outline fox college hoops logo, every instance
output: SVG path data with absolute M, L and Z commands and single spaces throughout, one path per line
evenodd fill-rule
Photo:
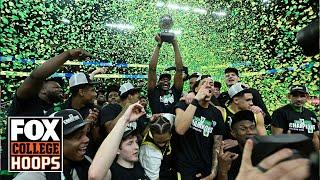
M 63 158 L 62 144 L 63 145 L 62 139 L 63 135 L 62 128 L 62 118 L 56 117 L 9 117 L 8 136 L 8 144 L 9 152 L 8 156 L 9 166 L 9 171 L 12 172 L 35 171 L 54 172 L 62 172 Z

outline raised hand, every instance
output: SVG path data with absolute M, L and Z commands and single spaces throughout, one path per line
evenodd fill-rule
M 208 97 L 210 93 L 209 94 L 209 89 L 206 88 L 206 86 L 210 83 L 206 82 L 205 83 L 201 85 L 199 90 L 196 95 L 195 98 L 196 99 L 199 101 L 205 99 L 207 95 Z
M 160 44 L 162 44 L 163 43 L 158 33 L 155 37 L 155 40 Z
M 220 148 L 218 156 L 219 168 L 219 172 L 222 174 L 227 174 L 231 167 L 232 161 L 233 161 L 237 158 L 238 158 L 239 155 L 238 154 L 227 151 L 228 152 L 224 152 L 224 143 L 222 147 L 221 145 Z
M 254 105 L 250 107 L 250 110 L 255 113 L 257 114 L 258 113 L 262 113 L 263 115 L 263 111 L 260 107 L 256 106 L 255 107 Z
M 92 57 L 92 55 L 86 51 L 82 49 L 78 48 L 79 49 L 74 49 L 68 50 L 69 56 L 69 58 L 73 60 L 75 59 L 84 60 L 89 57 Z
M 157 118 L 163 114 L 164 113 L 161 113 L 157 114 L 153 114 L 150 118 L 150 122 L 154 122 Z
M 238 141 L 237 140 L 227 139 L 223 141 L 223 148 L 224 150 L 234 147 L 238 145 Z
M 86 119 L 87 120 L 93 123 L 96 123 L 97 119 L 98 119 L 99 111 L 97 108 L 94 108 L 92 111 L 90 108 L 89 113 L 89 114 Z
M 133 104 L 129 105 L 126 111 L 125 112 L 122 117 L 128 122 L 131 122 L 136 120 L 141 116 L 146 113 L 143 106 L 138 102 Z

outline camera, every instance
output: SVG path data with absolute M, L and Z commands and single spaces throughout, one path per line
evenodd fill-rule
M 311 177 L 308 179 L 319 179 L 319 152 L 316 152 L 311 138 L 308 137 L 302 134 L 280 134 L 282 135 L 262 136 L 256 136 L 252 138 L 253 143 L 252 160 L 252 164 L 255 166 L 265 158 L 274 153 L 284 148 L 288 148 L 293 150 L 293 155 L 283 161 L 299 158 L 306 158 L 310 159 L 311 163 L 310 167 L 311 173 L 310 171 Z

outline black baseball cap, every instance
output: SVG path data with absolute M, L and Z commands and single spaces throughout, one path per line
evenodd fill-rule
M 197 78 L 202 75 L 198 72 L 194 72 L 196 73 L 192 73 L 189 77 L 189 79 L 193 78 Z
M 253 122 L 255 125 L 255 120 L 254 113 L 252 111 L 248 110 L 242 110 L 244 111 L 240 111 L 234 114 L 234 116 L 232 118 L 231 123 L 231 127 L 233 127 L 236 123 L 247 120 Z
M 124 139 L 130 135 L 134 135 L 137 134 L 137 122 L 130 122 L 125 129 L 122 139 Z
M 306 94 L 308 94 L 309 93 L 307 88 L 305 86 L 301 85 L 294 85 L 292 86 L 291 86 L 289 91 L 290 93 L 291 94 L 295 92 L 300 92 Z
M 239 71 L 235 68 L 229 67 L 225 69 L 224 73 L 226 74 L 232 72 L 234 72 L 238 77 L 239 75 Z
M 170 81 L 171 79 L 171 75 L 168 73 L 164 73 L 159 76 L 159 80 L 162 80 L 160 79 L 167 77 Z
M 63 135 L 67 135 L 72 133 L 73 132 L 90 123 L 91 122 L 87 121 L 84 120 L 79 112 L 73 109 L 66 109 L 58 112 L 56 112 L 50 115 L 50 117 L 63 117 Z

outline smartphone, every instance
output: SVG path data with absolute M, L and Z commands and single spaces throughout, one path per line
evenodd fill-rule
M 296 157 L 309 158 L 310 154 L 314 152 L 314 148 L 312 140 L 308 137 L 302 134 L 280 134 L 282 135 L 262 136 L 256 136 L 252 138 L 253 142 L 252 160 L 252 164 L 255 166 L 265 158 L 270 155 L 284 148 L 288 148 L 294 150 L 294 154 L 291 158 Z

